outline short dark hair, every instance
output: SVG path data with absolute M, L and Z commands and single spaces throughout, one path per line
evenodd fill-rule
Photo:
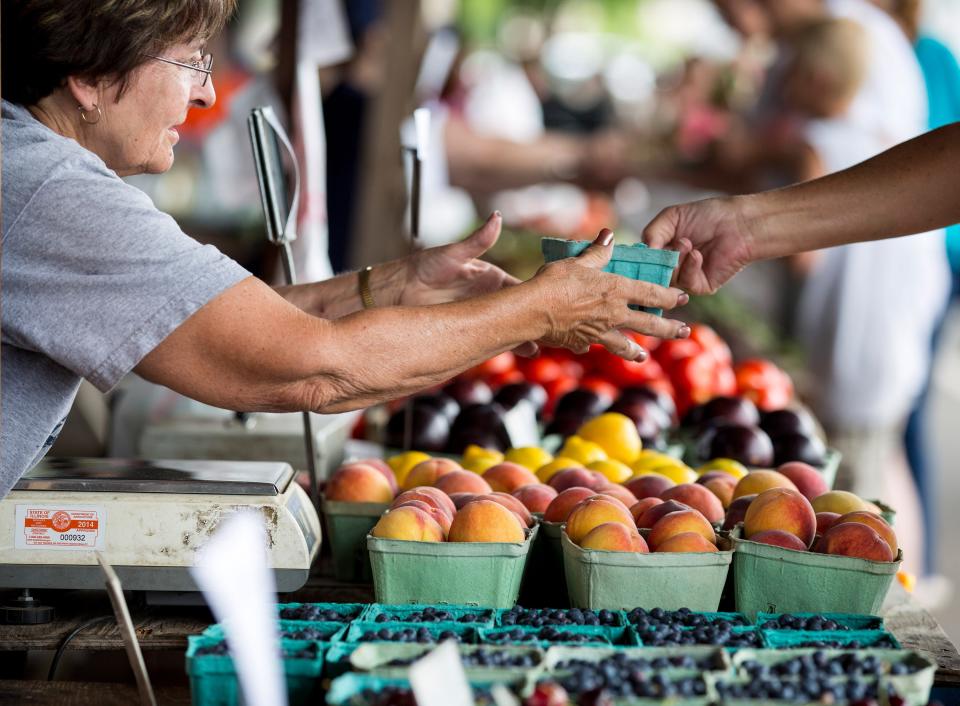
M 68 76 L 75 76 L 90 80 L 108 79 L 120 82 L 121 94 L 132 71 L 146 60 L 145 54 L 156 53 L 178 42 L 209 38 L 219 32 L 234 11 L 236 0 L 2 0 L 0 21 L 2 54 L 2 98 L 25 106 L 34 104 L 64 84 Z

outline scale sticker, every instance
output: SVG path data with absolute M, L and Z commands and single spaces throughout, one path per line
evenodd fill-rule
M 17 504 L 15 514 L 15 549 L 80 550 L 103 550 L 105 542 L 106 508 L 101 506 L 48 505 L 33 505 Z

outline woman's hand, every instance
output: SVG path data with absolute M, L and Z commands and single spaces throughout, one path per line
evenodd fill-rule
M 543 309 L 548 315 L 548 334 L 540 341 L 547 345 L 567 348 L 578 353 L 585 353 L 592 343 L 602 343 L 610 352 L 630 360 L 643 360 L 647 353 L 632 340 L 621 333 L 620 328 L 663 338 L 686 338 L 690 330 L 683 322 L 663 318 L 627 308 L 630 304 L 668 309 L 687 303 L 688 297 L 681 290 L 630 279 L 601 271 L 612 255 L 613 232 L 603 228 L 593 244 L 577 257 L 546 264 L 529 283 L 540 287 Z
M 496 291 L 506 286 L 518 284 L 518 280 L 494 265 L 477 259 L 496 243 L 500 233 L 502 220 L 499 212 L 494 212 L 483 225 L 463 241 L 443 246 L 426 249 L 414 254 L 406 260 L 406 280 L 397 302 L 401 305 L 420 306 L 457 301 Z
M 660 212 L 645 228 L 642 239 L 651 247 L 676 250 L 680 252 L 680 261 L 674 276 L 674 284 L 694 294 L 710 294 L 716 290 L 753 260 L 751 253 L 754 239 L 743 210 L 743 200 L 739 197 L 710 199 L 669 207 Z

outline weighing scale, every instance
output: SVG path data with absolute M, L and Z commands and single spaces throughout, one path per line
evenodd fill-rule
M 104 577 L 94 552 L 101 552 L 123 582 L 124 589 L 157 592 L 193 592 L 198 590 L 188 571 L 221 520 L 238 509 L 259 511 L 266 520 L 268 564 L 274 569 L 278 592 L 295 591 L 304 585 L 321 544 L 320 520 L 305 491 L 293 481 L 294 471 L 287 463 L 108 459 L 48 459 L 24 475 L 0 504 L 0 587 L 39 589 L 101 589 Z

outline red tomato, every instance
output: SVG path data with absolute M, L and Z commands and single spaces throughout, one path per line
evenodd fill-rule
M 794 390 L 792 381 L 789 376 L 772 362 L 762 359 L 750 359 L 739 364 L 735 370 L 738 393 L 751 400 L 763 411 L 770 411 L 783 408 L 792 399 Z
M 694 403 L 698 404 L 712 398 L 718 364 L 715 359 L 709 352 L 701 351 L 700 353 L 676 361 L 670 373 L 670 379 L 678 393 L 683 393 Z
M 715 396 L 735 396 L 737 393 L 737 385 L 736 376 L 733 369 L 730 365 L 719 364 L 716 371 L 714 386 L 713 391 Z
M 585 366 L 576 359 L 562 360 L 560 363 L 565 375 L 578 379 L 578 380 L 583 377 L 585 370 Z
M 663 339 L 662 339 L 633 332 L 624 331 L 625 334 L 649 352 L 654 350 L 662 343 Z
M 663 377 L 663 370 L 653 359 L 649 359 L 643 363 L 628 361 L 603 349 L 598 353 L 591 352 L 595 362 L 594 373 L 621 387 L 626 387 L 644 384 L 651 380 Z
M 701 345 L 703 349 L 712 353 L 718 362 L 728 365 L 732 364 L 732 354 L 730 349 L 726 342 L 710 327 L 703 324 L 692 324 L 689 340 L 695 341 Z
M 588 376 L 580 379 L 579 388 L 588 389 L 601 396 L 609 398 L 612 403 L 619 395 L 620 390 L 616 385 L 601 377 L 597 376 Z
M 658 346 L 653 355 L 668 375 L 671 375 L 671 371 L 676 362 L 683 359 L 697 354 L 703 351 L 702 346 L 697 342 L 690 339 L 670 339 L 664 341 Z
M 507 372 L 516 368 L 516 357 L 514 353 L 510 351 L 506 351 L 491 358 L 469 369 L 463 373 L 464 376 L 485 379 L 489 377 Z
M 560 362 L 551 358 L 540 356 L 541 357 L 523 360 L 518 363 L 518 366 L 523 373 L 526 380 L 543 385 L 564 375 L 564 371 Z
M 496 390 L 503 386 L 508 384 L 524 382 L 525 380 L 523 373 L 516 369 L 512 369 L 489 376 L 485 378 L 485 382 L 494 390 Z

